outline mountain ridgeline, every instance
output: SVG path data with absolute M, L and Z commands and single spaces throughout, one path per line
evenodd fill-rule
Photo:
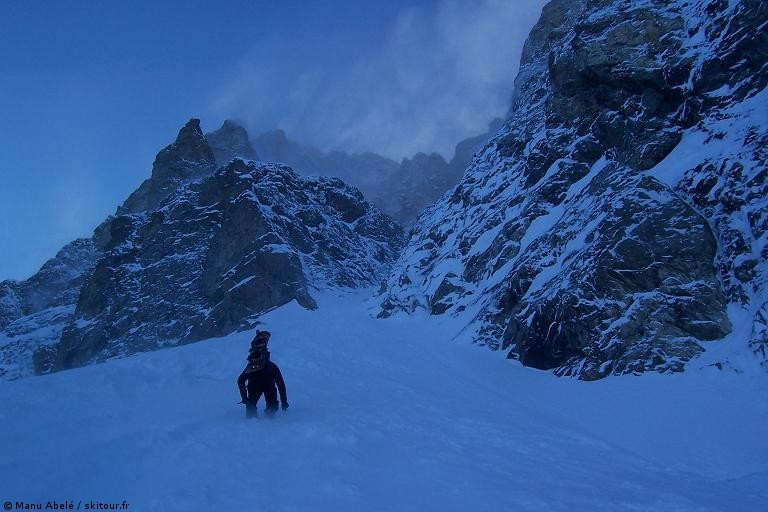
M 379 286 L 377 317 L 408 315 L 418 311 L 455 317 L 464 328 L 461 335 L 532 367 L 591 381 L 613 375 L 683 371 L 692 360 L 734 369 L 746 353 L 764 362 L 768 351 L 768 115 L 768 3 L 756 0 L 683 0 L 635 2 L 620 0 L 553 0 L 545 6 L 524 47 L 509 114 L 491 124 L 488 133 L 458 143 L 452 160 L 423 152 L 398 163 L 373 153 L 325 152 L 297 143 L 278 130 L 251 137 L 232 120 L 205 136 L 195 118 L 182 128 L 175 142 L 158 153 L 149 178 L 87 239 L 72 241 L 28 280 L 0 282 L 0 376 L 9 379 L 70 368 L 124 355 L 192 342 L 256 326 L 262 313 L 293 301 L 312 309 L 316 290 Z
M 96 228 L 91 238 L 78 240 L 68 245 L 29 280 L 0 282 L 0 376 L 11 379 L 84 365 L 92 362 L 221 335 L 257 324 L 259 314 L 294 300 L 308 308 L 315 307 L 310 290 L 380 285 L 405 241 L 402 226 L 367 202 L 360 191 L 347 185 L 335 176 L 342 176 L 376 194 L 377 202 L 406 224 L 413 221 L 422 208 L 452 187 L 472 153 L 490 134 L 463 141 L 449 164 L 441 156 L 419 154 L 399 164 L 373 153 L 351 155 L 341 152 L 326 153 L 288 140 L 282 132 L 269 132 L 251 141 L 245 129 L 229 119 L 217 130 L 204 135 L 196 118 L 180 129 L 176 140 L 157 154 L 150 176 L 119 206 L 116 212 Z M 259 153 L 302 169 L 303 178 L 285 164 L 261 162 Z
M 302 178 L 285 165 L 256 162 L 233 156 L 256 156 L 241 129 L 229 122 L 207 139 L 195 118 L 181 129 L 176 141 L 158 153 L 150 177 L 107 219 L 95 230 L 92 238 L 71 243 L 29 280 L 22 282 L 4 281 L 0 286 L 0 327 L 4 342 L 0 347 L 0 367 L 6 379 L 76 367 L 114 357 L 219 336 L 255 325 L 259 314 L 294 300 L 306 308 L 314 308 L 313 289 L 377 286 L 403 247 L 402 227 L 364 200 L 362 193 L 333 177 Z
M 496 132 L 501 127 L 502 119 L 494 119 L 485 133 L 463 140 L 456 145 L 453 157 L 448 162 L 438 153 L 419 153 L 398 163 L 393 160 L 371 152 L 356 154 L 351 154 L 341 151 L 324 152 L 311 146 L 305 146 L 288 138 L 284 131 L 276 130 L 263 133 L 254 139 L 253 145 L 263 160 L 285 163 L 301 174 L 334 176 L 358 188 L 370 202 L 405 226 L 411 226 L 421 212 L 457 183 L 475 154 Z

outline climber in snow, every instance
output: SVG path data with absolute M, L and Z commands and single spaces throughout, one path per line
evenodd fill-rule
M 246 416 L 250 418 L 257 417 L 257 404 L 263 393 L 266 404 L 265 414 L 271 418 L 281 405 L 284 412 L 289 406 L 287 399 L 286 387 L 280 370 L 276 364 L 270 360 L 270 356 L 267 346 L 271 334 L 266 331 L 257 331 L 251 345 L 245 368 L 238 378 L 237 382 L 243 404 L 246 406 Z M 277 394 L 279 390 L 280 402 L 278 402 Z

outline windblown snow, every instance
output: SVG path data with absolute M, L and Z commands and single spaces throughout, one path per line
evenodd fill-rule
M 262 316 L 260 328 L 272 331 L 271 353 L 286 378 L 290 408 L 275 419 L 246 420 L 235 385 L 252 335 L 251 331 L 44 376 L 0 383 L 0 439 L 4 440 L 0 470 L 3 499 L 38 503 L 53 499 L 129 503 L 129 510 L 187 510 L 332 511 L 623 511 L 760 511 L 768 502 L 768 443 L 763 430 L 768 421 L 767 375 L 760 370 L 741 375 L 709 369 L 678 374 L 611 377 L 594 382 L 558 378 L 470 344 L 458 332 L 461 325 L 449 317 L 410 316 L 375 321 L 371 316 L 370 290 L 346 294 L 326 292 L 318 297 L 319 310 L 309 311 L 293 302 Z

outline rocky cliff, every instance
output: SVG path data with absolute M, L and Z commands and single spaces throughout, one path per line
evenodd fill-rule
M 216 166 L 216 161 L 211 147 L 201 131 L 199 119 L 192 119 L 180 130 L 175 142 L 160 151 L 154 161 L 150 178 L 144 181 L 137 190 L 133 192 L 118 210 L 117 214 L 135 213 L 152 209 L 172 193 L 181 185 L 208 175 L 212 173 Z
M 458 186 L 422 215 L 382 298 L 381 316 L 418 309 L 464 318 L 474 339 L 527 365 L 586 379 L 648 371 L 681 371 L 689 360 L 719 340 L 734 340 L 764 354 L 766 343 L 766 234 L 768 208 L 766 184 L 767 113 L 766 82 L 768 3 L 756 1 L 681 1 L 553 0 L 544 9 L 525 46 L 510 115 L 503 127 L 475 158 Z
M 157 154 L 150 177 L 96 231 L 91 239 L 74 241 L 25 282 L 7 281 L 0 283 L 0 377 L 15 378 L 79 366 L 113 357 L 196 341 L 254 325 L 260 313 L 294 300 L 308 309 L 316 306 L 311 294 L 318 288 L 346 288 L 379 284 L 403 245 L 403 228 L 365 201 L 360 192 L 332 178 L 301 178 L 286 166 L 245 161 L 235 156 L 249 156 L 250 147 L 243 130 L 229 122 L 212 134 L 214 149 L 200 129 L 199 120 L 192 119 L 180 131 L 176 141 Z M 216 169 L 216 155 L 228 163 Z
M 71 320 L 84 282 L 109 244 L 115 216 L 109 216 L 94 232 L 92 238 L 71 242 L 27 281 L 19 282 L 6 281 L 0 284 L 0 377 L 13 378 L 51 371 L 62 330 Z M 151 210 L 181 186 L 211 173 L 215 168 L 214 154 L 200 129 L 199 119 L 192 119 L 181 128 L 175 141 L 159 152 L 153 164 L 151 174 L 126 200 L 117 210 L 116 216 Z
M 273 130 L 259 134 L 253 140 L 253 145 L 264 160 L 284 163 L 303 175 L 314 175 L 336 177 L 356 187 L 370 200 L 382 186 L 397 170 L 399 165 L 393 160 L 371 152 L 352 154 L 342 151 L 324 152 L 312 146 L 302 144 L 289 138 L 283 130 Z M 380 208 L 385 205 L 375 203 Z M 392 216 L 392 211 L 384 211 Z
M 362 195 L 339 180 L 325 178 L 303 179 L 284 166 L 234 160 L 208 177 L 181 187 L 152 211 L 120 216 L 112 221 L 110 242 L 81 290 L 73 320 L 65 327 L 53 368 L 64 369 L 111 357 L 218 336 L 254 325 L 260 313 L 295 300 L 306 308 L 314 308 L 313 288 L 370 286 L 379 283 L 390 263 L 397 257 L 401 232 L 399 226 L 364 201 Z

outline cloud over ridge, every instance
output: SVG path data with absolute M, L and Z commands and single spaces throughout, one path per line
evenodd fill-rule
M 450 159 L 456 141 L 485 131 L 490 120 L 506 114 L 525 38 L 540 14 L 544 0 L 463 2 L 444 0 L 431 9 L 415 5 L 402 10 L 380 46 L 363 52 L 351 61 L 337 67 L 321 62 L 301 62 L 292 73 L 269 59 L 260 59 L 257 52 L 244 59 L 237 75 L 217 91 L 211 105 L 213 116 L 221 118 L 232 117 L 242 120 L 252 131 L 280 127 L 291 136 L 324 149 L 341 149 L 354 152 L 373 151 L 397 159 L 422 151 L 436 151 Z

